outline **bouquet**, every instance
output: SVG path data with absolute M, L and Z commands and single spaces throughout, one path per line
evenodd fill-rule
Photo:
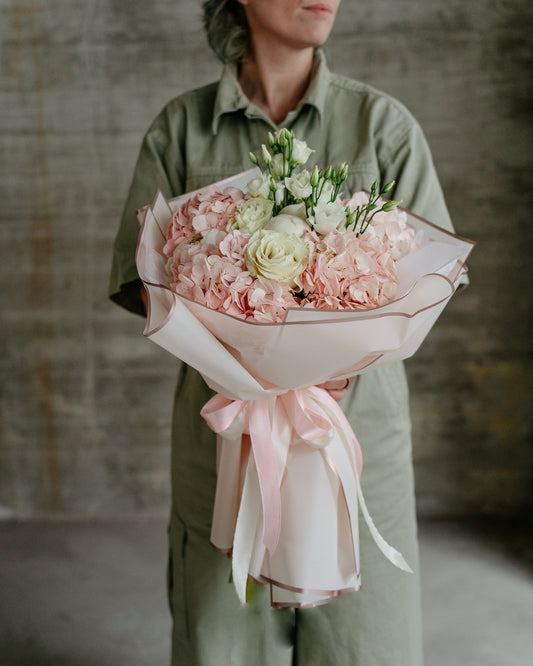
M 245 602 L 247 578 L 271 585 L 272 605 L 300 607 L 324 603 L 344 591 L 360 588 L 358 508 L 379 548 L 399 569 L 411 570 L 399 552 L 384 541 L 369 516 L 361 490 L 362 455 L 356 438 L 339 405 L 316 384 L 365 372 L 381 364 L 406 358 L 415 352 L 459 284 L 472 243 L 437 228 L 382 197 L 392 190 L 393 182 L 342 199 L 342 187 L 347 175 L 347 166 L 304 169 L 312 150 L 285 128 L 269 136 L 268 147 L 263 144 L 261 158 L 251 154 L 255 169 L 167 202 L 160 192 L 152 205 L 140 211 L 141 229 L 137 252 L 137 266 L 150 300 L 145 335 L 197 370 L 217 393 L 200 412 L 217 435 L 217 485 L 210 541 L 220 550 L 232 553 L 233 580 L 240 600 Z
M 286 129 L 268 137 L 270 150 L 263 145 L 263 169 L 255 155 L 251 154 L 252 160 L 262 171 L 246 184 L 246 193 L 235 187 L 227 187 L 220 193 L 215 184 L 196 193 L 177 209 L 167 230 L 167 240 L 162 252 L 169 257 L 168 268 L 171 288 L 175 293 L 211 308 L 250 321 L 274 323 L 283 321 L 289 308 L 304 307 L 315 309 L 362 310 L 383 305 L 394 298 L 398 284 L 395 261 L 414 249 L 418 240 L 415 230 L 406 225 L 406 214 L 396 210 L 398 202 L 381 200 L 380 196 L 390 191 L 395 182 L 388 183 L 378 193 L 378 183 L 374 183 L 369 195 L 361 193 L 344 202 L 340 201 L 339 192 L 347 176 L 347 167 L 294 171 L 305 163 L 312 151 Z

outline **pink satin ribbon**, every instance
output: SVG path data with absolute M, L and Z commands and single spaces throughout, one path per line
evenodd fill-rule
M 222 435 L 231 428 L 238 430 L 230 436 L 233 440 L 245 433 L 249 433 L 259 481 L 263 514 L 263 530 L 262 539 L 265 546 L 271 554 L 275 551 L 279 540 L 281 525 L 281 505 L 280 484 L 283 470 L 278 470 L 272 434 L 270 407 L 273 399 L 254 400 L 246 401 L 229 399 L 218 393 L 205 404 L 200 414 L 217 434 Z M 303 391 L 309 391 L 319 401 L 325 402 L 338 418 L 352 438 L 359 476 L 362 468 L 362 456 L 360 447 L 346 418 L 337 402 L 325 390 L 315 387 L 293 390 L 275 397 L 273 410 L 281 410 L 298 437 L 312 445 L 320 447 L 326 445 L 334 426 L 329 420 L 305 407 Z

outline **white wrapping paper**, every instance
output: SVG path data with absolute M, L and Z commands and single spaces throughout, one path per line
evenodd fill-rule
M 397 262 L 400 283 L 395 301 L 365 312 L 290 309 L 283 324 L 263 324 L 240 320 L 171 293 L 162 249 L 172 214 L 192 193 L 167 201 L 159 192 L 154 203 L 138 213 L 142 224 L 137 251 L 137 268 L 148 293 L 149 304 L 145 336 L 199 371 L 209 386 L 222 396 L 216 404 L 206 407 L 207 421 L 218 433 L 218 478 L 211 539 L 214 547 L 233 552 L 233 576 L 238 596 L 244 601 L 247 576 L 271 584 L 273 606 L 305 606 L 323 603 L 344 591 L 360 588 L 358 537 L 358 506 L 381 551 L 400 568 L 410 570 L 402 556 L 381 538 L 365 508 L 359 481 L 361 470 L 360 449 L 337 404 L 315 385 L 330 379 L 347 378 L 414 354 L 455 291 L 466 270 L 465 263 L 474 243 L 449 233 L 408 212 L 408 223 L 424 232 L 429 242 Z M 255 169 L 218 184 L 220 189 L 229 185 L 242 188 L 254 175 Z

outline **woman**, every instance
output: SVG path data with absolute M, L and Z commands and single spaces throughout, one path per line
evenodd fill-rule
M 411 115 L 396 101 L 366 85 L 329 72 L 319 47 L 329 35 L 340 0 L 210 0 L 204 3 L 204 19 L 210 44 L 226 64 L 219 82 L 174 98 L 154 121 L 143 142 L 116 241 L 110 291 L 112 299 L 136 313 L 145 313 L 134 258 L 138 227 L 135 210 L 151 201 L 158 187 L 168 198 L 249 169 L 248 152 L 257 152 L 269 131 L 285 125 L 317 151 L 312 156 L 317 164 L 349 163 L 348 189 L 355 191 L 369 186 L 378 177 L 381 182 L 398 181 L 392 197 L 403 200 L 408 208 L 450 229 L 451 225 L 424 136 Z M 236 664 L 326 666 L 418 666 L 422 662 L 418 573 L 411 575 L 395 569 L 379 552 L 364 527 L 361 532 L 362 589 L 314 609 L 270 609 L 267 589 L 258 588 L 254 600 L 242 608 L 228 579 L 229 562 L 208 545 L 215 484 L 215 437 L 198 414 L 212 394 L 197 372 L 184 365 L 178 381 L 173 418 L 172 449 L 172 507 L 169 530 L 169 599 L 173 615 L 173 665 Z M 401 551 L 417 573 L 417 552 L 407 386 L 402 364 L 392 364 L 362 376 L 345 390 L 343 382 L 331 382 L 325 386 L 341 403 L 361 443 L 365 464 L 362 483 L 371 514 L 385 538 Z

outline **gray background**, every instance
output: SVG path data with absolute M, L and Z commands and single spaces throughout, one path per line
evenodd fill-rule
M 111 245 L 141 139 L 151 119 L 173 95 L 217 78 L 219 66 L 208 51 L 199 20 L 199 1 L 173 0 L 0 0 L 0 176 L 2 335 L 1 373 L 0 512 L 4 517 L 101 516 L 166 512 L 168 503 L 169 419 L 177 362 L 141 336 L 143 321 L 106 301 Z M 530 0 L 373 0 L 344 0 L 327 52 L 330 68 L 384 89 L 404 102 L 419 120 L 428 137 L 456 227 L 461 234 L 479 242 L 470 261 L 471 287 L 455 298 L 408 368 L 411 379 L 418 497 L 420 513 L 438 515 L 517 512 L 531 506 L 532 448 L 531 275 L 532 60 L 533 5 Z

